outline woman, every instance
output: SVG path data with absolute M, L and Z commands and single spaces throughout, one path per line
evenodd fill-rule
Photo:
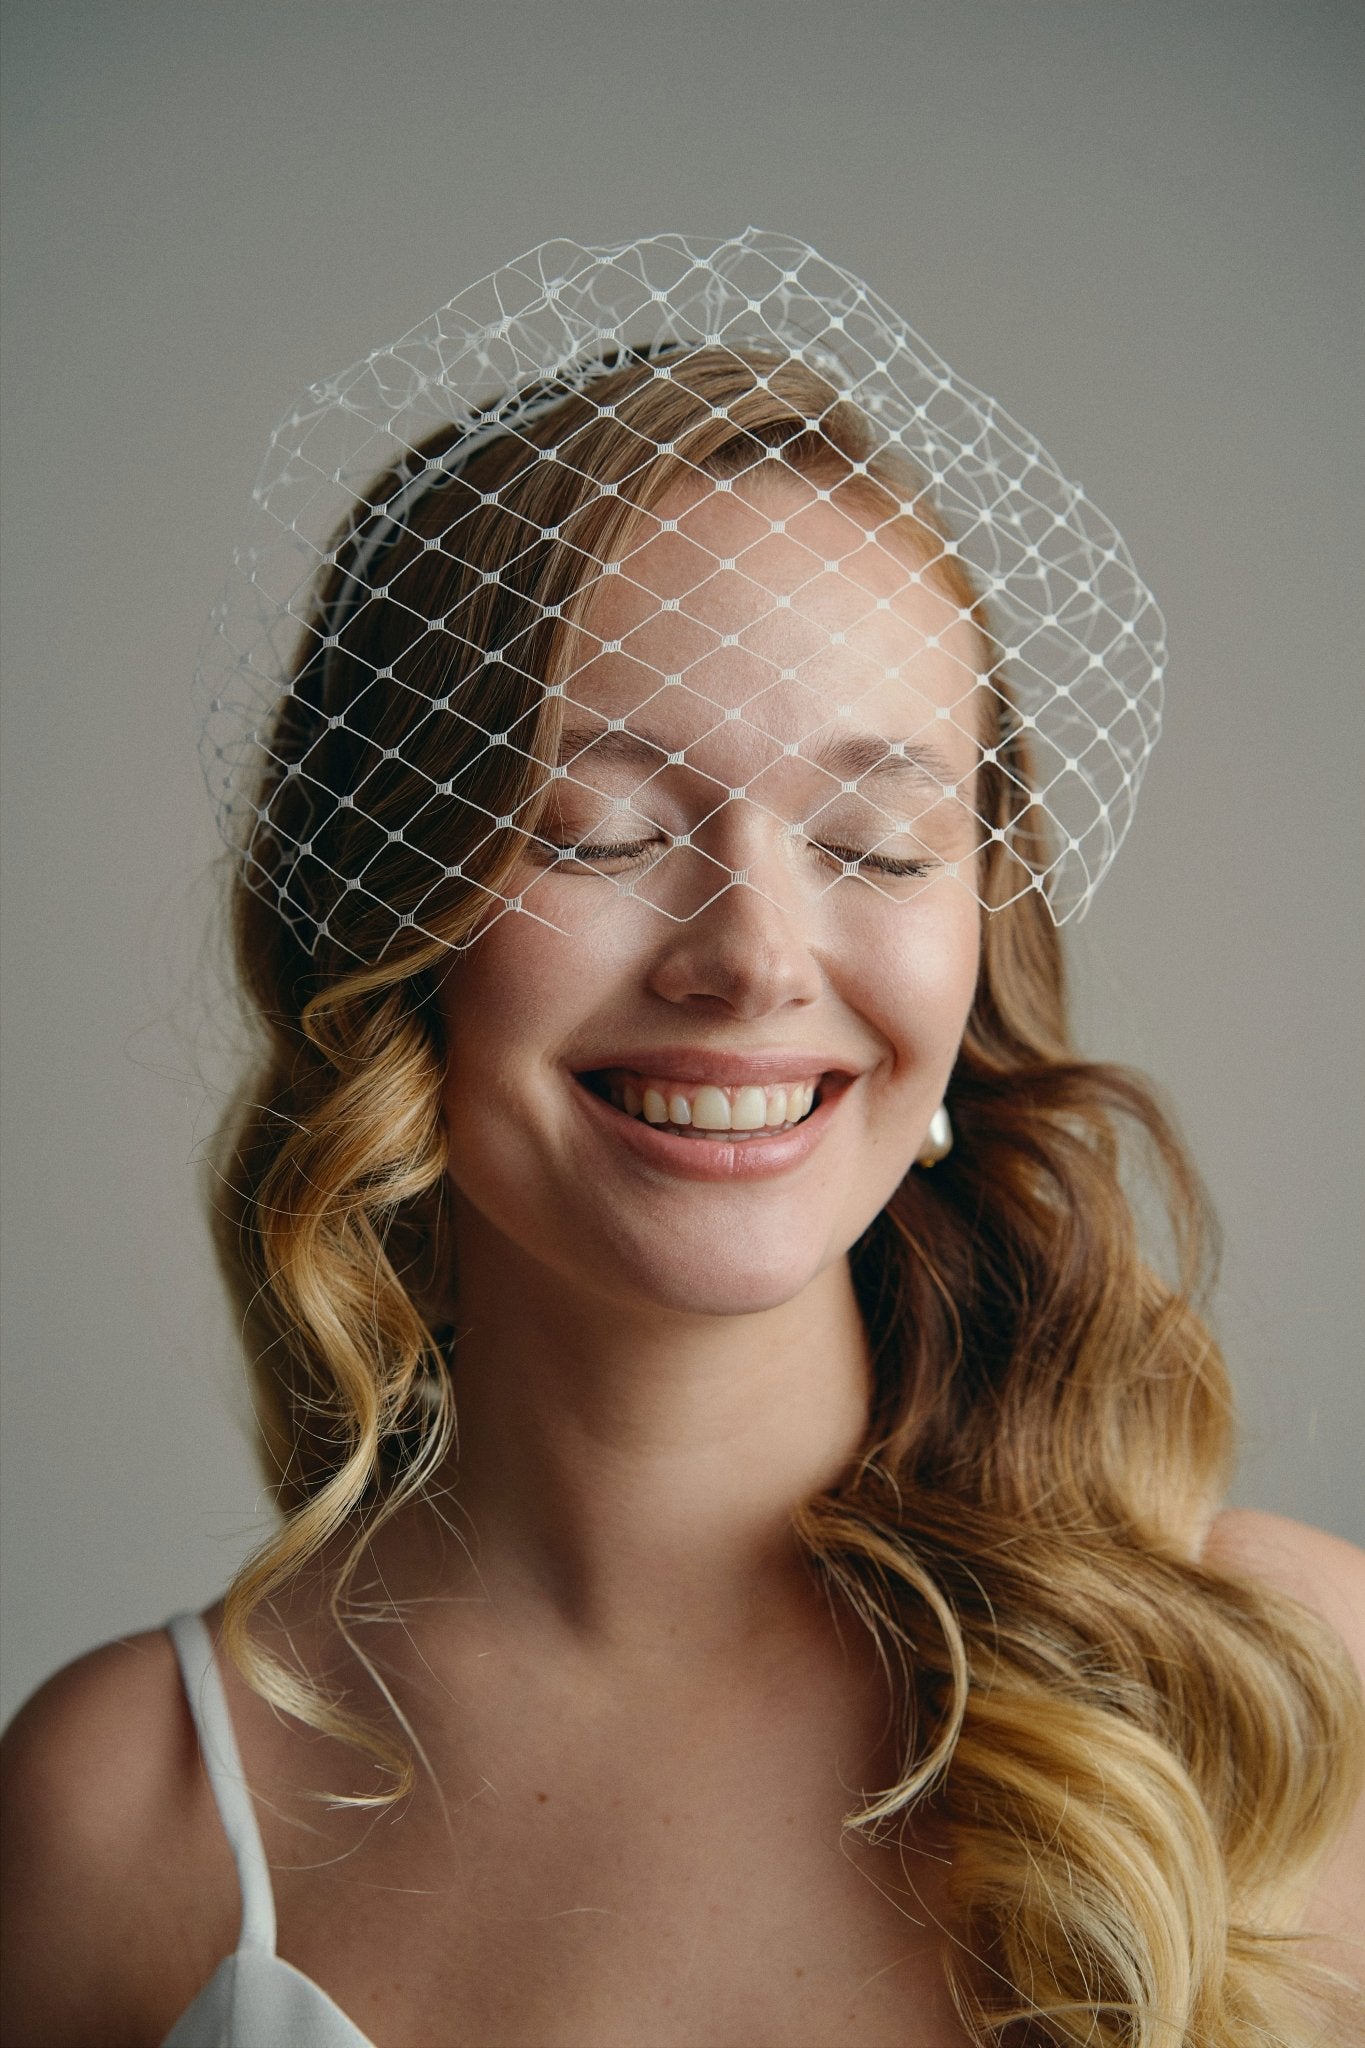
M 704 252 L 680 242 L 509 267 L 564 330 L 478 407 L 417 426 L 422 399 L 489 377 L 509 330 L 450 310 L 424 336 L 438 369 L 403 344 L 311 396 L 267 491 L 269 517 L 307 562 L 307 597 L 245 554 L 264 650 L 296 639 L 286 684 L 226 625 L 244 717 L 220 688 L 211 739 L 238 845 L 234 908 L 239 970 L 262 1024 L 262 1058 L 220 1148 L 219 1247 L 247 1328 L 282 1529 L 208 1617 L 98 1650 L 44 1687 L 9 1736 L 13 2041 L 469 2044 L 1303 2043 L 1352 2037 L 1362 1855 L 1361 1558 L 1344 1543 L 1272 1518 L 1221 1513 L 1231 1432 L 1226 1377 L 1196 1305 L 1206 1236 L 1197 1181 L 1145 1083 L 1070 1046 L 1058 930 L 1115 852 L 1153 735 L 1160 627 L 1118 541 L 1009 423 L 922 355 L 864 291 L 799 246 L 752 234 Z M 308 470 L 343 480 L 380 415 L 395 459 L 322 547 Z M 1119 1170 L 1136 1140 L 1171 1221 L 1170 1277 L 1142 1250 Z M 625 276 L 671 318 L 641 338 L 603 298 Z M 309 437 L 349 423 L 345 455 Z

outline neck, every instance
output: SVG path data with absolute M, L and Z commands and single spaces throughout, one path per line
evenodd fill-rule
M 651 1652 L 741 1645 L 810 1611 L 813 1594 L 790 1528 L 793 1512 L 838 1477 L 862 1440 L 872 1385 L 867 1345 L 846 1259 L 837 1260 L 788 1303 L 743 1315 L 694 1315 L 594 1296 L 540 1265 L 463 1205 L 456 1240 L 460 1289 L 454 1375 L 458 1430 L 454 1520 L 467 1537 L 479 1586 L 505 1618 L 560 1626 L 584 1648 Z

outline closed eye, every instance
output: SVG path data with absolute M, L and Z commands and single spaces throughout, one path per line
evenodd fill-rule
M 551 849 L 556 864 L 578 863 L 586 867 L 600 867 L 602 863 L 615 862 L 633 865 L 652 853 L 654 859 L 660 858 L 672 842 L 655 835 L 647 839 L 609 844 L 553 844 Z M 901 858 L 819 842 L 811 842 L 813 849 L 838 864 L 845 873 L 870 872 L 896 878 L 921 878 L 930 872 L 934 864 L 928 857 Z
M 591 844 L 587 843 L 567 844 L 551 843 L 551 852 L 557 865 L 572 862 L 588 865 L 612 861 L 623 861 L 629 865 L 643 858 L 651 848 L 658 849 L 655 857 L 667 849 L 667 843 L 656 836 L 647 839 L 609 844 Z
M 928 857 L 898 858 L 873 852 L 860 853 L 853 849 L 822 844 L 819 850 L 838 862 L 845 872 L 857 871 L 861 872 L 870 871 L 894 877 L 922 877 L 930 873 L 933 863 Z

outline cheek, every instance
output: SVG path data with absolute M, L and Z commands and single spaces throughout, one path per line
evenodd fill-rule
M 524 1059 L 529 1049 L 547 1049 L 570 1028 L 593 981 L 593 966 L 581 941 L 573 942 L 529 916 L 508 911 L 448 971 L 441 986 L 440 1000 L 451 1067 L 483 1074 Z
M 563 942 L 530 919 L 510 914 L 501 918 L 447 974 L 439 991 L 446 1049 L 445 1114 L 452 1145 L 452 1177 L 459 1178 L 460 1155 L 469 1157 L 471 1147 L 496 1153 L 515 1148 L 510 1142 L 525 1118 L 515 1113 L 530 1091 L 544 1084 L 548 1050 L 561 1042 L 572 1013 L 575 982 L 570 959 L 557 957 Z
M 936 906 L 929 900 L 902 908 L 870 945 L 862 976 L 864 1010 L 894 1050 L 896 1065 L 906 1077 L 932 1077 L 941 1088 L 951 1071 L 974 997 L 980 961 L 980 909 L 964 889 L 953 887 Z
M 573 939 L 527 915 L 507 913 L 446 974 L 439 992 L 447 1059 L 443 1103 L 450 1148 L 449 1179 L 480 1208 L 536 1207 L 539 1191 L 553 1179 L 564 1119 L 570 1056 L 588 1021 L 600 1012 L 606 991 L 619 986 L 620 962 L 605 948 Z

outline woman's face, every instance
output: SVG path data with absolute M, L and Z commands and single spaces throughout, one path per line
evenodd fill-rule
M 875 536 L 876 518 L 786 475 L 724 491 L 700 482 L 669 501 L 595 590 L 571 650 L 561 761 L 568 766 L 515 884 L 525 909 L 500 915 L 443 978 L 451 1182 L 488 1225 L 566 1282 L 610 1299 L 715 1315 L 757 1311 L 791 1300 L 851 1247 L 909 1170 L 949 1079 L 974 993 L 980 945 L 975 862 L 983 833 L 972 808 L 984 661 L 981 639 L 902 539 Z

